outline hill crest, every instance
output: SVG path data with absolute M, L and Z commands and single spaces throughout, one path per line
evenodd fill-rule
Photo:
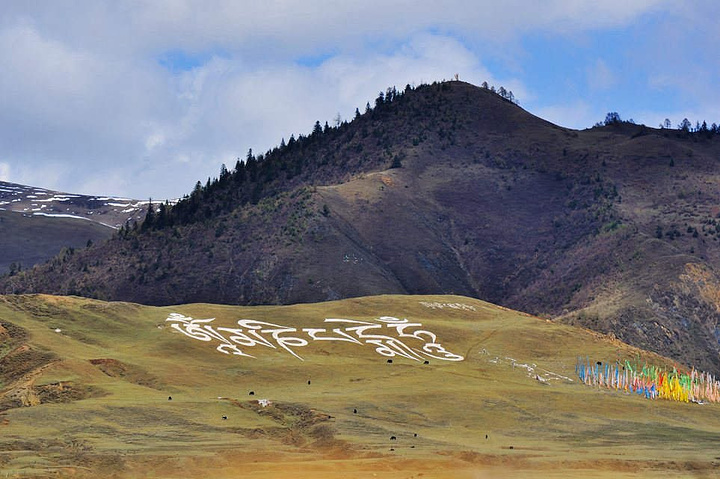
M 124 230 L 110 241 L 1 282 L 4 293 L 38 291 L 160 304 L 215 302 L 234 304 L 283 304 L 320 301 L 384 293 L 412 294 L 456 293 L 583 325 L 711 371 L 720 371 L 720 304 L 717 300 L 719 256 L 716 210 L 720 197 L 713 185 L 720 181 L 715 160 L 720 152 L 719 139 L 625 124 L 580 131 L 566 130 L 533 116 L 492 92 L 458 81 L 405 90 L 345 125 L 317 131 L 250 161 L 197 189 L 174 208 L 158 210 L 145 227 Z

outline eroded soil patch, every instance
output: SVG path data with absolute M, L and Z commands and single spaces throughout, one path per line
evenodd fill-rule
M 342 450 L 349 450 L 351 446 L 347 442 L 335 438 L 336 430 L 332 424 L 334 417 L 328 414 L 309 407 L 303 404 L 293 403 L 264 402 L 256 400 L 243 402 L 235 400 L 230 400 L 231 403 L 245 410 L 250 410 L 277 423 L 277 427 L 265 428 L 243 429 L 238 431 L 247 437 L 255 439 L 262 438 L 267 438 L 280 441 L 285 444 L 302 447 Z
M 125 363 L 115 359 L 109 358 L 90 359 L 89 362 L 97 367 L 101 371 L 108 376 L 115 378 L 120 378 L 134 384 L 155 389 L 161 389 L 160 381 L 155 377 L 144 370 L 144 369 L 134 365 Z
M 35 382 L 44 370 L 59 360 L 55 354 L 37 349 L 25 342 L 29 336 L 26 330 L 8 322 L 2 322 L 0 326 L 0 338 L 3 342 L 0 351 L 0 411 L 16 408 L 35 406 L 48 403 L 66 403 L 91 397 L 97 397 L 104 394 L 100 389 L 93 387 L 66 381 L 36 386 Z

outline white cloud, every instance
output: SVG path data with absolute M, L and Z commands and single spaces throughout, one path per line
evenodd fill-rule
M 53 38 L 61 38 L 69 45 L 93 50 L 123 52 L 149 52 L 172 48 L 200 51 L 213 47 L 249 52 L 267 49 L 279 56 L 280 50 L 289 55 L 320 49 L 352 46 L 365 39 L 397 40 L 430 28 L 446 31 L 459 31 L 465 35 L 486 39 L 515 36 L 530 31 L 547 29 L 568 32 L 625 25 L 640 15 L 672 4 L 667 0 L 607 0 L 600 2 L 589 0 L 553 0 L 530 2 L 523 0 L 450 0 L 442 2 L 419 2 L 407 0 L 368 0 L 361 2 L 310 2 L 302 0 L 284 0 L 257 2 L 187 0 L 124 2 L 89 0 L 74 2 L 72 7 L 58 1 L 35 4 L 19 0 L 3 2 L 5 19 L 29 18 Z
M 151 162 L 138 172 L 139 180 L 177 170 L 180 164 L 185 175 L 182 181 L 167 190 L 176 196 L 188 192 L 195 180 L 217 175 L 221 163 L 233 166 L 236 157 L 243 157 L 249 147 L 257 153 L 278 145 L 282 136 L 287 140 L 291 134 L 308 134 L 316 120 L 331 122 L 338 113 L 345 119 L 351 119 L 356 107 L 363 111 L 366 101 L 372 103 L 379 91 L 393 85 L 401 89 L 408 83 L 412 84 L 444 78 L 450 79 L 455 72 L 470 82 L 495 81 L 468 50 L 456 40 L 430 35 L 418 35 L 391 54 L 367 54 L 362 57 L 338 55 L 313 68 L 290 64 L 267 65 L 257 69 L 243 69 L 231 60 L 215 58 L 204 65 L 182 75 L 175 86 L 179 115 L 172 121 L 166 121 L 160 133 L 152 133 L 143 139 Z M 517 92 L 525 91 L 521 83 L 514 81 Z
M 615 74 L 608 66 L 605 61 L 601 59 L 597 59 L 593 65 L 586 70 L 588 84 L 591 90 L 606 90 L 614 87 L 617 83 L 617 78 Z
M 216 56 L 190 71 L 175 74 L 157 66 L 117 64 L 112 58 L 105 59 L 61 45 L 40 35 L 31 25 L 5 31 L 6 38 L 13 37 L 13 52 L 0 50 L 0 60 L 12 60 L 16 64 L 1 75 L 0 83 L 15 88 L 17 95 L 0 100 L 0 122 L 8 133 L 10 151 L 0 151 L 17 166 L 12 169 L 16 181 L 83 193 L 119 194 L 140 197 L 177 197 L 189 191 L 196 180 L 217 175 L 221 162 L 230 166 L 251 147 L 258 153 L 279 144 L 280 138 L 309 132 L 315 120 L 330 121 L 338 114 L 351 119 L 356 107 L 361 109 L 387 87 L 451 78 L 456 72 L 463 79 L 476 83 L 486 80 L 498 84 L 470 50 L 454 39 L 438 35 L 417 34 L 388 53 L 338 54 L 313 67 L 284 62 L 248 67 L 240 60 Z M 524 87 L 517 80 L 509 80 L 519 98 Z M 63 64 L 54 75 L 57 58 Z
M 147 2 L 133 13 L 134 25 L 155 34 L 154 41 L 160 42 L 181 36 L 184 48 L 202 48 L 208 42 L 242 48 L 249 38 L 260 38 L 270 43 L 278 44 L 291 51 L 296 47 L 306 49 L 353 42 L 359 38 L 379 34 L 384 37 L 393 36 L 400 38 L 429 27 L 458 30 L 485 38 L 513 36 L 523 32 L 550 26 L 568 31 L 623 25 L 641 14 L 668 3 L 666 0 L 606 0 L 602 2 L 586 0 L 550 0 L 542 2 L 481 0 L 451 0 L 443 2 L 416 2 L 408 0 L 367 0 L 363 2 L 309 2 L 299 0 L 264 2 L 215 1 L 209 9 L 206 1 Z
M 148 153 L 157 147 L 162 146 L 165 141 L 165 138 L 163 134 L 159 132 L 155 132 L 148 135 L 145 140 L 145 148 Z
M 524 103 L 535 95 L 518 76 L 496 78 L 483 62 L 503 49 L 492 47 L 530 32 L 569 33 L 627 25 L 639 16 L 669 4 L 664 0 L 608 1 L 550 0 L 545 2 L 452 0 L 445 2 L 380 1 L 327 3 L 292 0 L 261 2 L 175 0 L 130 3 L 90 0 L 69 3 L 4 1 L 0 27 L 0 154 L 9 180 L 78 192 L 147 197 L 179 196 L 191 190 L 195 181 L 218 173 L 221 162 L 230 165 L 250 147 L 259 152 L 278 144 L 280 137 L 309 132 L 315 120 L 330 121 L 338 112 L 346 119 L 388 86 L 447 79 L 457 72 L 461 79 L 477 84 L 485 81 L 508 88 Z M 537 110 L 569 126 L 588 126 L 589 106 L 580 103 Z M 172 50 L 199 58 L 192 69 L 180 72 L 160 66 L 157 60 Z M 301 64 L 297 58 L 324 58 Z
M 78 171 L 76 167 L 62 162 L 52 161 L 44 161 L 41 167 L 31 162 L 8 162 L 10 175 L 6 181 L 27 185 L 38 186 L 53 190 L 62 190 L 62 182 L 65 177 L 74 177 L 81 180 L 83 176 L 83 171 Z
M 0 181 L 10 181 L 10 166 L 9 164 L 4 162 L 0 162 Z
M 601 119 L 599 113 L 593 110 L 587 102 L 579 100 L 569 104 L 552 105 L 539 108 L 534 112 L 536 115 L 553 123 L 564 127 L 576 129 L 584 129 L 590 127 L 604 118 L 604 112 Z

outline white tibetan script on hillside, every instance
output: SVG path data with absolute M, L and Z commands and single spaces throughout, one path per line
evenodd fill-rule
M 452 303 L 430 302 L 426 302 L 422 301 L 418 303 L 427 308 L 434 309 L 443 309 L 447 308 L 452 309 L 468 311 L 476 311 L 476 307 L 462 303 Z
M 211 324 L 216 318 L 202 319 L 194 319 L 178 313 L 171 313 L 165 321 L 172 323 L 171 327 L 181 333 L 194 339 L 206 342 L 218 342 L 216 349 L 225 354 L 230 354 L 254 358 L 247 350 L 260 346 L 275 349 L 281 348 L 300 360 L 304 360 L 295 350 L 306 346 L 315 341 L 328 341 L 347 342 L 362 346 L 369 345 L 379 354 L 386 357 L 398 356 L 417 361 L 432 359 L 448 361 L 463 361 L 464 357 L 446 350 L 438 341 L 435 333 L 422 329 L 422 324 L 399 318 L 384 316 L 372 321 L 365 321 L 329 318 L 324 320 L 326 327 L 299 329 L 251 319 L 241 319 L 237 321 L 238 328 L 217 327 Z

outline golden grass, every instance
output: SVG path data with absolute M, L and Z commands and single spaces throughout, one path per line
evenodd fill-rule
M 668 361 L 589 331 L 557 324 L 472 299 L 448 296 L 383 296 L 287 307 L 241 307 L 200 304 L 161 308 L 51 296 L 0 296 L 0 322 L 17 325 L 30 333 L 25 342 L 35 351 L 50 352 L 57 359 L 28 381 L 29 387 L 53 389 L 55 400 L 67 391 L 93 391 L 82 399 L 15 408 L 0 413 L 0 478 L 61 474 L 76 477 L 314 477 L 425 477 L 651 477 L 660 473 L 672 477 L 712 477 L 720 463 L 717 439 L 720 435 L 720 407 L 645 400 L 631 395 L 586 387 L 576 382 L 573 368 L 579 355 L 610 360 L 641 357 L 659 365 Z M 175 331 L 164 321 L 172 311 L 196 318 L 215 318 L 214 325 L 233 327 L 239 318 L 254 319 L 298 328 L 323 327 L 324 318 L 372 320 L 384 315 L 406 318 L 433 332 L 448 350 L 466 356 L 463 362 L 430 361 L 428 365 L 395 356 L 391 365 L 370 346 L 339 342 L 316 342 L 296 350 L 304 362 L 281 350 L 258 346 L 243 349 L 257 358 L 224 355 L 214 349 L 217 343 L 197 341 Z M 421 302 L 462 303 L 476 310 L 430 309 Z M 257 399 L 270 399 L 271 406 L 259 407 Z M 2 384 L 2 395 L 14 385 Z M 523 365 L 536 365 L 532 374 Z

